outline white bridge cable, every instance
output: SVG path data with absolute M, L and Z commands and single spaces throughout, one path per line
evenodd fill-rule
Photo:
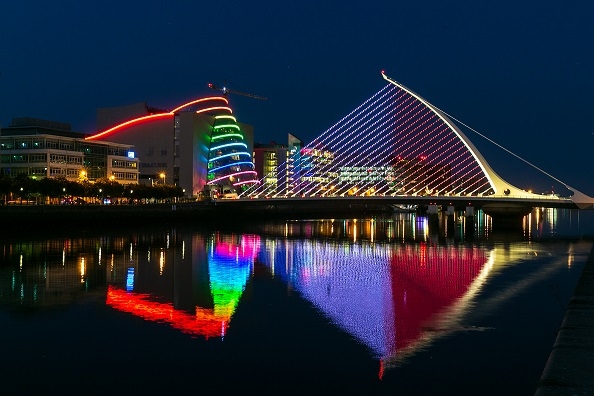
M 399 91 L 396 89 L 391 89 L 390 91 L 384 94 L 377 99 L 364 109 L 359 112 L 355 115 L 350 117 L 343 125 L 338 126 L 338 123 L 336 124 L 321 135 L 316 139 L 304 147 L 311 147 L 316 144 L 324 144 L 329 146 L 333 142 L 343 134 L 337 132 L 348 126 L 346 130 L 350 130 L 361 121 L 355 122 L 355 120 L 358 120 L 361 114 L 366 115 L 370 112 L 366 111 L 373 107 L 376 108 L 379 106 L 374 106 L 378 102 L 383 99 L 382 104 L 388 102 L 392 98 L 397 95 L 398 92 L 395 93 L 386 99 L 384 99 L 388 94 L 393 91 Z M 329 133 L 332 128 L 332 135 L 329 137 L 331 138 L 329 142 L 325 139 L 319 139 L 323 136 Z M 342 120 L 347 120 L 344 116 Z M 336 130 L 333 130 L 334 127 L 337 127 Z M 349 124 L 354 123 L 353 126 Z M 353 112 L 349 113 L 353 115 Z M 365 117 L 361 118 L 365 120 Z
M 451 127 L 435 113 L 434 108 L 508 153 L 569 188 L 565 183 L 485 136 L 459 120 L 433 105 L 428 106 L 405 90 L 392 84 L 388 84 L 301 149 L 310 151 L 305 160 L 303 151 L 279 165 L 276 170 L 264 176 L 259 183 L 248 188 L 239 196 L 288 196 L 343 195 L 355 188 L 354 196 L 371 191 L 375 193 L 416 194 L 422 189 L 458 195 L 462 192 L 468 194 L 484 194 L 492 190 L 489 180 L 478 160 Z M 373 169 L 367 175 L 363 168 Z M 431 160 L 424 163 L 417 162 L 427 158 Z M 267 178 L 276 182 L 266 182 Z M 291 169 L 288 164 L 294 161 Z M 400 163 L 401 156 L 405 161 Z
M 345 120 L 351 117 L 354 113 L 359 112 L 360 115 L 363 111 L 359 111 L 361 108 L 371 101 L 377 96 L 387 89 L 392 92 L 396 87 L 392 84 L 388 84 L 385 86 L 356 108 L 338 121 L 333 125 L 321 134 L 319 137 L 320 138 L 331 131 Z M 384 94 L 382 97 L 386 95 Z
M 385 133 L 381 139 L 373 144 L 368 146 L 368 150 L 357 157 L 357 159 L 363 155 L 367 156 L 364 164 L 358 164 L 359 168 L 378 168 L 378 158 L 383 159 L 383 161 L 379 161 L 380 165 L 383 165 L 383 167 L 390 166 L 393 159 L 393 149 L 392 145 L 379 146 L 384 149 L 380 151 L 378 147 L 372 151 L 371 149 L 388 139 L 388 141 L 393 139 L 395 134 Z M 361 181 L 365 184 L 354 186 L 358 191 L 363 190 L 364 194 L 370 191 L 371 189 L 376 187 L 383 182 L 385 182 L 385 179 L 376 181 L 374 182 L 368 178 L 364 178 Z M 391 128 L 400 121 L 403 117 L 400 118 L 392 122 L 387 128 L 383 128 L 381 132 L 386 131 L 392 132 Z M 413 102 L 399 111 L 395 116 L 399 115 L 403 111 L 407 109 L 411 105 L 415 103 Z M 377 178 L 375 174 L 377 171 L 376 169 L 373 176 Z M 373 157 L 370 156 L 374 153 Z M 384 126 L 385 123 L 381 125 Z
M 315 140 L 310 145 L 326 135 L 334 131 L 334 129 L 348 119 L 354 119 L 353 114 L 357 113 L 357 115 L 364 113 L 372 106 L 392 91 L 398 91 L 397 87 L 391 84 L 387 84 L 383 88 L 352 111 L 324 132 Z M 254 185 L 255 188 L 250 188 L 241 194 L 240 196 L 249 195 L 247 196 L 252 196 L 257 193 L 267 192 L 272 189 L 276 189 L 278 186 L 271 185 L 270 183 L 263 183 L 264 180 L 276 174 L 277 179 L 280 172 L 271 172 L 260 180 L 259 186 Z M 285 162 L 279 166 L 285 171 L 280 174 L 287 174 L 287 163 Z M 373 102 L 371 104 L 364 108 L 369 102 Z M 380 98 L 373 100 L 380 94 Z M 389 91 L 381 95 L 385 90 L 387 90 Z M 338 130 L 345 126 L 340 126 Z M 345 124 L 348 125 L 349 121 Z M 326 139 L 322 139 L 324 142 Z M 286 184 L 286 181 L 282 184 Z
M 363 151 L 359 151 L 357 155 L 347 154 L 345 159 L 340 158 L 340 161 L 332 165 L 335 167 L 339 166 L 345 169 L 351 166 L 355 168 L 367 167 L 368 165 L 361 163 L 360 158 L 364 156 L 367 163 L 375 160 L 379 157 L 379 153 L 370 158 L 371 155 L 378 151 L 378 149 L 372 150 L 375 147 L 384 148 L 383 152 L 387 151 L 389 148 L 381 144 L 385 140 L 390 138 L 390 134 L 380 133 L 375 133 L 379 131 L 382 132 L 386 130 L 385 125 L 389 122 L 390 118 L 389 118 L 380 124 L 374 127 L 371 134 L 373 138 L 367 142 L 366 149 Z M 335 172 L 337 176 L 333 179 L 328 181 L 324 186 L 315 186 L 306 193 L 306 194 L 310 192 L 315 188 L 319 187 L 315 194 L 322 190 L 327 189 L 329 185 L 341 180 L 341 175 L 339 172 Z M 335 193 L 332 195 L 341 195 L 341 191 L 346 187 L 348 190 L 348 185 L 342 187 Z M 389 115 L 387 115 L 377 121 L 381 121 Z M 390 127 L 395 123 L 393 122 L 387 127 Z M 377 166 L 377 162 L 374 162 L 374 166 Z M 354 167 L 353 164 L 357 164 Z
M 431 105 L 441 112 L 447 116 L 470 130 L 483 138 L 501 149 L 527 164 L 537 170 L 554 180 L 564 185 L 565 187 L 570 188 L 566 183 L 557 178 L 528 161 L 501 145 L 466 124 L 435 106 L 435 105 Z
M 378 131 L 383 132 L 386 130 L 385 125 L 389 120 L 384 121 L 378 125 L 378 123 L 388 117 L 395 117 L 390 112 L 396 111 L 387 106 L 374 112 L 378 113 L 372 117 L 368 114 L 367 117 L 372 120 L 387 109 L 389 112 L 358 133 L 350 139 L 346 140 L 341 136 L 340 145 L 329 149 L 337 154 L 335 160 L 330 164 L 326 164 L 317 171 L 318 174 L 329 169 L 334 170 L 339 167 L 346 167 L 351 166 L 354 162 L 358 167 L 369 166 L 358 163 L 357 160 L 364 155 L 369 163 L 370 161 L 369 155 L 377 150 L 375 150 L 370 153 L 370 149 L 376 146 L 382 141 L 392 136 L 385 133 L 378 133 Z M 364 150 L 349 150 L 347 149 L 352 148 L 352 141 L 356 139 L 358 143 L 365 140 L 366 144 Z M 340 178 L 337 172 L 337 176 L 329 181 L 318 190 L 319 191 L 326 188 Z M 335 194 L 341 194 L 339 189 Z M 389 145 L 384 151 L 389 150 Z M 312 191 L 312 187 L 306 194 Z M 372 159 L 375 159 L 379 156 L 377 155 Z M 363 124 L 368 124 L 369 120 Z M 394 122 L 388 126 L 394 125 Z M 353 133 L 350 133 L 346 136 L 349 136 Z M 348 150 L 342 150 L 344 147 Z
M 350 118 L 346 124 L 346 125 L 353 124 L 341 133 L 336 133 L 330 140 L 331 143 L 340 138 L 338 146 L 329 146 L 329 150 L 330 150 L 340 156 L 342 153 L 341 149 L 344 147 L 350 147 L 350 143 L 355 139 L 360 138 L 363 133 L 371 127 L 360 129 L 368 124 L 382 112 L 377 112 L 376 109 L 385 109 L 385 106 L 375 106 L 372 112 L 367 111 L 363 113 L 365 117 L 354 121 Z M 337 167 L 340 162 L 335 159 L 321 168 L 316 169 L 312 169 L 314 175 L 319 174 L 330 167 Z M 326 143 L 315 142 L 318 143 L 312 147 L 306 145 L 305 149 L 316 149 L 317 147 L 321 147 L 321 151 L 325 150 Z M 294 191 L 294 195 L 302 195 L 307 193 L 302 192 L 309 187 L 306 185 L 302 185 L 298 190 Z M 394 95 L 384 100 L 381 104 L 387 103 L 392 99 Z M 316 159 L 316 155 L 311 157 L 313 163 Z M 373 123 L 372 125 L 376 124 L 379 120 Z M 355 126 L 360 126 L 357 128 L 352 128 Z M 355 115 L 358 118 L 360 114 Z M 356 132 L 358 133 L 353 136 L 352 135 Z M 341 127 L 336 130 L 340 131 Z M 384 117 L 383 115 L 380 120 Z M 350 136 L 351 138 L 347 140 Z
M 432 111 L 424 105 L 425 114 L 420 116 L 421 119 L 426 117 L 427 113 L 431 114 L 430 118 L 437 118 L 439 120 L 438 127 L 432 129 L 429 134 L 429 138 L 418 144 L 415 150 L 415 142 L 418 135 L 423 134 L 435 124 L 435 122 L 425 128 L 419 133 L 413 134 L 414 131 L 408 131 L 417 121 L 410 122 L 398 132 L 402 136 L 397 140 L 405 142 L 398 147 L 406 145 L 411 147 L 405 151 L 408 157 L 414 154 L 418 151 L 426 151 L 428 147 L 431 153 L 437 153 L 437 156 L 433 155 L 432 158 L 434 165 L 424 173 L 428 174 L 436 168 L 439 168 L 435 160 L 443 157 L 451 167 L 451 176 L 454 176 L 449 186 L 442 186 L 450 190 L 458 184 L 460 179 L 460 175 L 468 176 L 468 172 L 463 173 L 462 170 L 467 169 L 470 163 L 464 164 L 467 162 L 475 163 L 474 170 L 479 165 L 473 159 L 468 149 L 463 151 L 461 160 L 454 155 L 465 147 L 460 140 L 456 137 L 449 139 L 449 145 L 444 145 L 445 150 L 439 150 L 438 144 L 453 133 L 449 127 Z M 447 135 L 442 137 L 437 141 L 430 144 L 430 142 L 444 133 Z M 474 174 L 473 178 L 476 179 L 477 175 L 482 175 L 482 171 Z M 455 145 L 459 147 L 452 152 L 447 152 L 453 150 Z M 451 144 L 452 140 L 454 143 L 453 147 Z M 412 116 L 417 117 L 418 113 Z M 437 146 L 438 150 L 433 149 Z M 467 188 L 472 186 L 466 186 Z M 427 179 L 426 177 L 423 182 Z
M 342 165 L 343 167 L 353 161 L 353 155 L 340 149 L 346 146 L 348 149 L 351 145 L 351 143 L 355 138 L 359 141 L 363 139 L 368 135 L 366 133 L 379 122 L 386 118 L 389 114 L 380 117 L 364 129 L 357 129 L 358 133 L 349 140 L 341 140 L 342 146 L 330 149 L 333 152 L 337 154 L 331 163 L 324 164 L 320 168 L 315 170 L 314 174 L 321 174 L 324 172 L 329 173 L 329 170 L 336 170 L 335 168 Z M 305 194 L 309 194 L 314 189 L 318 187 L 314 184 Z M 367 124 L 375 118 L 379 116 L 380 112 L 368 121 L 366 121 L 363 125 Z M 351 132 L 347 137 L 353 133 Z

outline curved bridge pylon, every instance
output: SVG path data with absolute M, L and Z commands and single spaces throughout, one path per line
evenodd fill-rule
M 446 114 L 414 92 L 389 77 L 382 70 L 382 77 L 389 83 L 374 95 L 306 146 L 289 147 L 287 161 L 279 167 L 276 173 L 265 176 L 260 184 L 246 191 L 242 196 L 280 198 L 322 196 L 330 197 L 353 196 L 441 195 L 522 198 L 533 198 L 542 197 L 519 188 L 502 179 L 490 166 L 478 150 L 461 130 L 454 124 Z M 588 206 L 594 203 L 593 199 L 568 186 L 574 193 L 574 197 Z

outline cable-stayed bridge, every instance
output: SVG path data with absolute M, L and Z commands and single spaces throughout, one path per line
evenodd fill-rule
M 516 187 L 499 176 L 488 163 L 480 152 L 447 114 L 398 82 L 390 78 L 382 70 L 382 77 L 389 83 L 379 91 L 311 142 L 303 147 L 298 144 L 287 147 L 287 160 L 241 194 L 239 201 L 265 201 L 267 205 L 302 205 L 307 202 L 323 205 L 338 205 L 342 202 L 381 202 L 393 204 L 438 205 L 451 207 L 482 208 L 493 213 L 522 213 L 534 207 L 594 209 L 594 199 L 571 187 L 514 154 L 510 153 L 566 187 L 572 194 L 566 197 L 553 194 L 539 194 Z

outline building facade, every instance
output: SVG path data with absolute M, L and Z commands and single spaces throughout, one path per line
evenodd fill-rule
M 138 183 L 138 162 L 132 145 L 106 141 L 90 142 L 85 140 L 85 135 L 72 131 L 69 124 L 32 118 L 14 118 L 10 126 L 1 130 L 0 137 L 0 174 L 13 177 L 23 175 L 34 178 L 55 177 L 61 177 L 71 180 L 85 180 L 94 181 L 100 179 L 111 179 L 123 184 Z
M 170 111 L 152 108 L 143 103 L 120 107 L 97 109 L 97 125 L 101 127 L 100 132 L 86 138 L 91 141 L 109 140 L 134 145 L 140 159 L 139 168 L 139 182 L 146 184 L 162 183 L 175 185 L 181 187 L 186 195 L 196 196 L 209 189 L 215 189 L 221 192 L 227 188 L 238 192 L 257 182 L 256 174 L 251 156 L 253 148 L 253 128 L 249 125 L 237 122 L 226 97 L 215 96 L 200 98 L 184 104 Z
M 288 149 L 286 145 L 279 144 L 275 142 L 271 142 L 267 144 L 257 143 L 254 144 L 253 155 L 253 160 L 258 179 L 263 185 L 267 186 L 266 190 L 269 190 L 277 192 L 286 182 L 283 172 L 278 172 L 286 162 Z

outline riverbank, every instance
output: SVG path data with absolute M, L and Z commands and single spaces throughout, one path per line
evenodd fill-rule
M 590 254 L 581 275 L 569 305 L 563 322 L 539 383 L 535 396 L 584 395 L 594 395 L 594 249 Z
M 131 205 L 12 205 L 0 206 L 0 233 L 39 230 L 48 231 L 73 228 L 94 228 L 136 226 L 188 224 L 208 226 L 217 226 L 247 222 L 312 218 L 351 218 L 355 216 L 366 216 L 391 212 L 392 208 L 385 205 L 372 205 L 368 203 L 350 203 L 343 205 L 314 204 L 300 205 L 275 205 L 259 202 L 245 202 L 204 201 L 196 202 Z

